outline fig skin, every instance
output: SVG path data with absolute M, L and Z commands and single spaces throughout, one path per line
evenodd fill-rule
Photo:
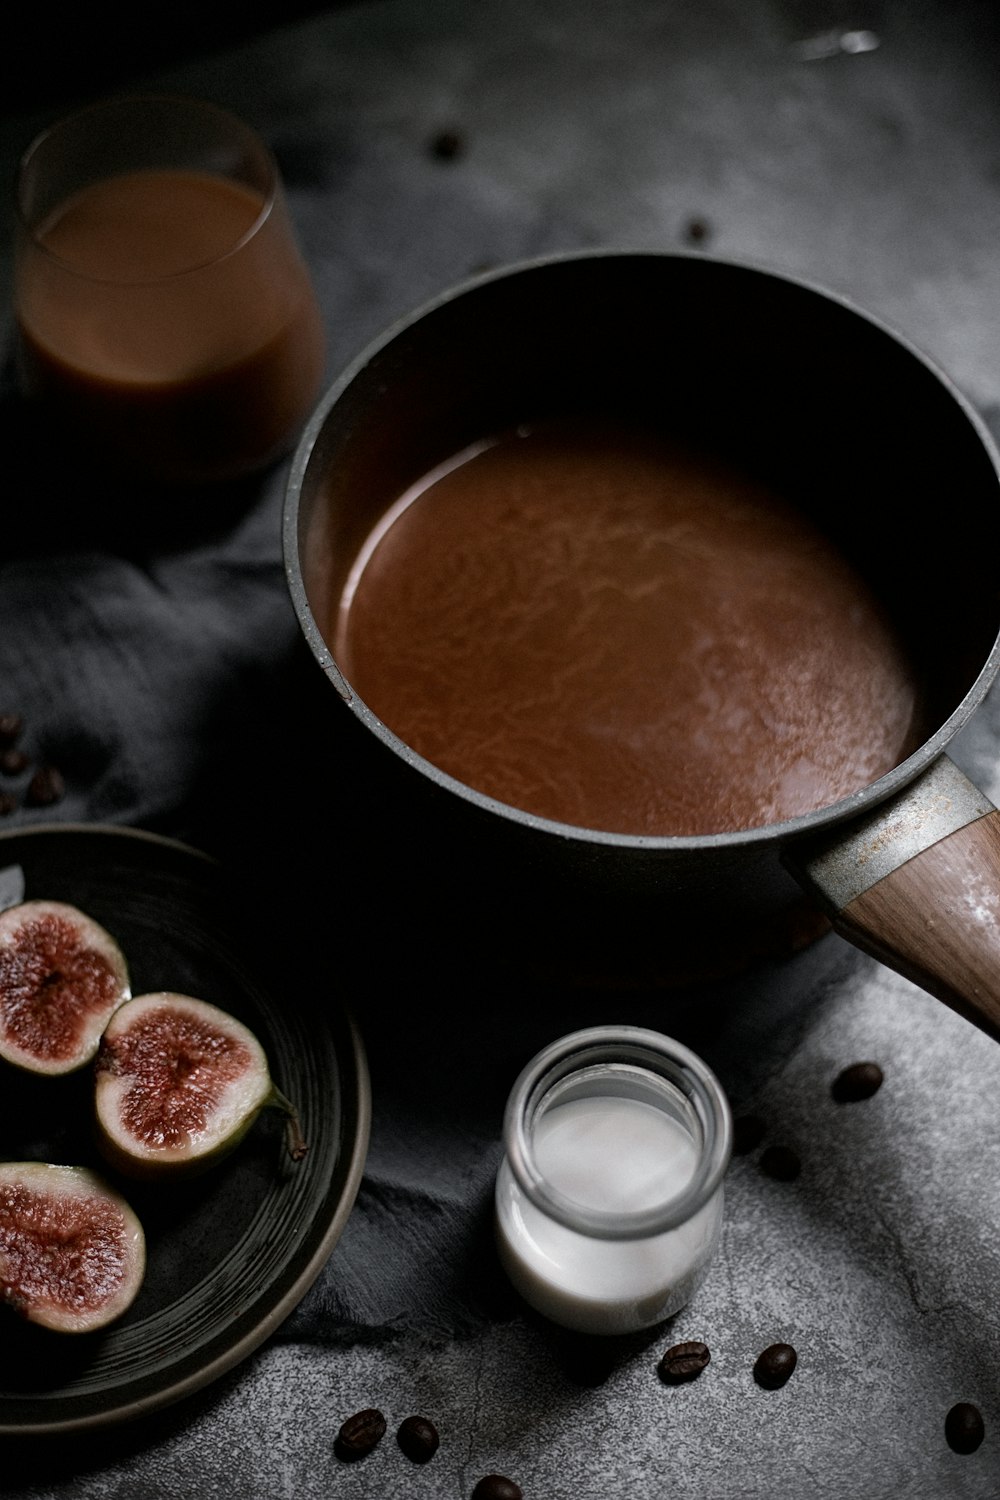
M 59 1333 L 77 1334 L 91 1332 L 119 1319 L 132 1304 L 142 1284 L 146 1266 L 146 1244 L 142 1225 L 128 1202 L 100 1176 L 83 1167 L 34 1162 L 0 1163 L 0 1301 L 31 1323 Z M 82 1267 L 91 1280 L 90 1292 L 97 1299 L 84 1306 L 88 1290 L 86 1282 L 61 1301 L 56 1289 L 46 1287 L 46 1277 L 58 1276 L 61 1266 L 70 1277 Z M 41 1252 L 32 1259 L 32 1248 Z
M 76 1072 L 94 1059 L 103 1032 L 114 1011 L 131 996 L 128 964 L 118 943 L 99 923 L 75 906 L 56 901 L 31 900 L 0 911 L 0 1057 L 24 1071 L 53 1076 Z
M 134 996 L 117 1010 L 103 1036 L 95 1064 L 94 1110 L 99 1151 L 110 1166 L 126 1177 L 144 1180 L 201 1174 L 228 1156 L 246 1136 L 263 1109 L 275 1106 L 286 1114 L 290 1156 L 298 1161 L 306 1152 L 295 1109 L 271 1080 L 266 1052 L 252 1031 L 228 1012 L 195 997 L 167 990 Z

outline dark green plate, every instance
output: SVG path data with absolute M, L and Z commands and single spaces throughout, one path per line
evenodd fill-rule
M 91 1335 L 59 1335 L 33 1327 L 0 1307 L 0 1435 L 66 1431 L 126 1420 L 188 1395 L 229 1370 L 263 1342 L 293 1309 L 322 1269 L 342 1232 L 360 1185 L 370 1136 L 370 1086 L 363 1044 L 352 1017 L 311 953 L 308 938 L 292 943 L 218 863 L 193 848 L 137 830 L 95 826 L 61 826 L 0 834 L 0 890 L 23 870 L 24 897 L 67 901 L 94 917 L 115 936 L 129 961 L 133 994 L 162 989 L 191 993 L 241 1017 L 263 1042 L 276 1084 L 296 1105 L 310 1149 L 300 1163 L 289 1160 L 281 1114 L 267 1109 L 228 1159 L 188 1183 L 136 1184 L 107 1172 L 91 1143 L 91 1070 L 61 1078 L 37 1078 L 0 1062 L 0 1160 L 34 1160 L 91 1166 L 116 1183 L 135 1208 L 147 1234 L 147 1271 L 138 1298 L 119 1322 Z

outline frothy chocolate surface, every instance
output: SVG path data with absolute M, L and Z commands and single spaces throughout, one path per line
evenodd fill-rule
M 576 826 L 637 835 L 699 835 L 753 828 L 815 810 L 870 783 L 915 748 L 915 684 L 904 652 L 876 596 L 836 547 L 806 516 L 773 490 L 716 460 L 652 434 L 601 425 L 549 424 L 520 429 L 461 454 L 402 496 L 364 548 L 329 629 L 337 661 L 359 696 L 403 741 L 455 778 L 512 806 Z

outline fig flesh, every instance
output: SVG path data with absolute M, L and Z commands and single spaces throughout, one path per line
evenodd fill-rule
M 82 1167 L 23 1162 L 0 1164 L 0 1299 L 28 1321 L 58 1332 L 76 1333 L 94 1331 L 120 1317 L 133 1302 L 144 1278 L 146 1261 L 145 1238 L 140 1222 L 126 1200 L 97 1175 Z
M 290 1155 L 298 1160 L 306 1151 L 294 1108 L 272 1082 L 265 1050 L 253 1032 L 228 1012 L 192 996 L 164 991 L 132 997 L 115 1012 L 102 1038 L 96 1062 L 95 1106 L 100 1148 L 107 1161 L 126 1175 L 145 1178 L 201 1171 L 224 1157 L 241 1141 L 264 1107 L 277 1107 L 286 1114 Z
M 0 1056 L 25 1070 L 52 1075 L 69 1073 L 92 1061 L 109 1018 L 131 994 L 128 966 L 118 943 L 100 924 L 74 906 L 55 901 L 30 900 L 0 912 Z

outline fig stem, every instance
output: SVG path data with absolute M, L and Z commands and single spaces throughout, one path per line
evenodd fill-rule
M 285 1134 L 288 1153 L 292 1160 L 297 1162 L 303 1159 L 308 1150 L 308 1144 L 303 1134 L 297 1110 L 284 1094 L 272 1083 L 272 1091 L 269 1103 L 284 1112 L 286 1116 Z

